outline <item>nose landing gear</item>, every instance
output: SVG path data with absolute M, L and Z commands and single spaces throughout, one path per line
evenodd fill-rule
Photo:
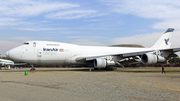
M 31 64 L 32 68 L 31 67 L 30 71 L 35 71 L 35 66 L 34 68 L 33 64 Z

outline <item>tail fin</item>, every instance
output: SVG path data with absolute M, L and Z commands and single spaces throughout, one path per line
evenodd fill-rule
M 175 30 L 172 28 L 168 28 L 166 32 L 161 36 L 151 48 L 170 48 L 171 44 L 171 40 L 172 32 Z

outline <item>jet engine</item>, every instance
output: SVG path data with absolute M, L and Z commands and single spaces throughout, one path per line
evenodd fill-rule
M 161 56 L 150 53 L 145 53 L 147 54 L 143 54 L 141 57 L 141 60 L 143 64 L 152 64 L 160 62 L 165 62 L 166 60 L 166 58 Z
M 95 59 L 94 60 L 94 67 L 97 68 L 104 68 L 108 66 L 115 66 L 117 64 L 113 61 L 107 60 L 103 58 L 97 58 Z

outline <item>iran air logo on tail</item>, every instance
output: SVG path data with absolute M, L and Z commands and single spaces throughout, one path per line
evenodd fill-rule
M 164 39 L 166 44 L 167 45 L 168 45 L 169 39 L 168 37 L 168 39 Z

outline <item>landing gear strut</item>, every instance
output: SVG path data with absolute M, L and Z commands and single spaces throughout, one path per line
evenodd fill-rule
M 32 65 L 34 64 L 30 65 L 33 67 L 29 70 L 31 71 L 35 71 L 35 67 Z

